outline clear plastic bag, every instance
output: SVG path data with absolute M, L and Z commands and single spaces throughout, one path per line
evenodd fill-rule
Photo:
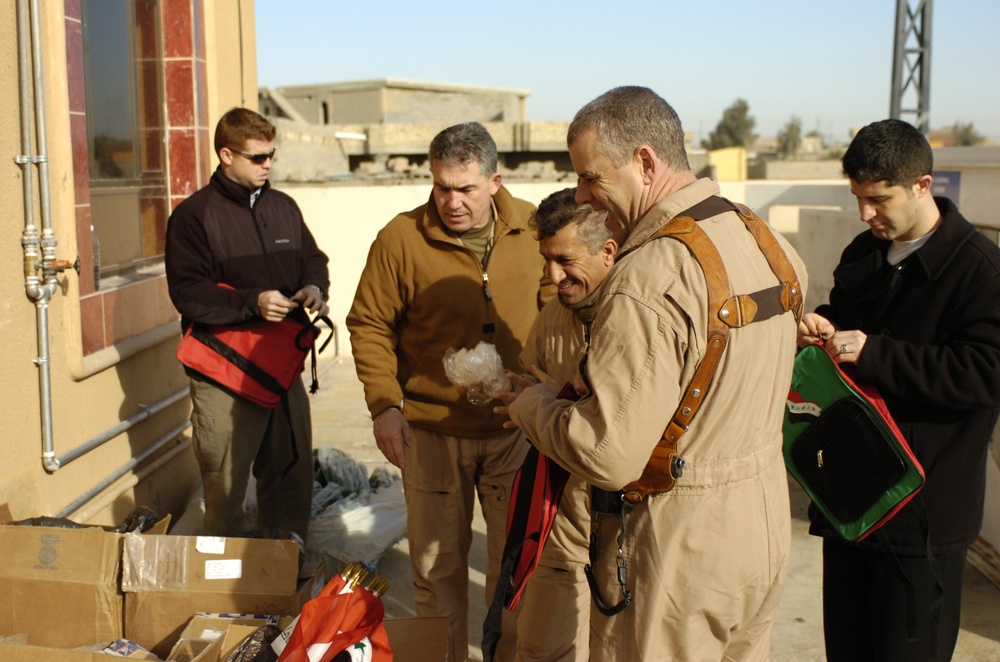
M 275 625 L 265 625 L 241 641 L 226 658 L 225 662 L 275 662 L 278 658 L 278 654 L 273 651 L 271 644 L 281 634 L 281 630 Z
M 452 384 L 466 388 L 467 400 L 474 405 L 487 405 L 497 393 L 506 389 L 509 385 L 501 359 L 494 345 L 481 340 L 472 350 L 448 348 L 443 359 L 446 375 Z

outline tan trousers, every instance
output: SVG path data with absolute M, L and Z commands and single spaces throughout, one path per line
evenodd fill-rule
M 477 439 L 460 438 L 412 428 L 412 445 L 406 451 L 403 479 L 407 505 L 408 535 L 417 615 L 423 616 L 447 616 L 452 623 L 450 659 L 460 661 L 468 658 L 468 557 L 473 538 L 471 526 L 474 512 L 474 497 L 478 497 L 486 524 L 488 562 L 484 600 L 487 606 L 493 596 L 506 537 L 506 525 L 511 485 L 527 451 L 527 442 L 520 431 L 505 431 L 493 436 Z M 497 649 L 497 660 L 513 660 L 516 637 L 516 617 L 505 610 L 503 625 L 504 635 Z
M 676 662 L 712 660 L 730 662 L 766 662 L 770 657 L 771 630 L 788 571 L 791 531 L 786 470 L 778 459 L 755 475 L 718 486 L 679 486 L 669 493 L 654 495 L 636 506 L 627 519 L 627 531 L 622 552 L 634 603 L 616 616 L 606 617 L 595 608 L 591 612 L 591 659 L 597 662 L 630 662 L 641 660 Z M 598 529 L 602 547 L 594 570 L 604 599 L 614 605 L 622 596 L 616 573 L 617 542 L 621 519 L 618 515 L 598 515 Z
M 287 396 L 287 407 L 280 403 L 276 409 L 265 408 L 207 382 L 191 379 L 193 444 L 204 486 L 206 513 L 205 520 L 206 534 L 223 536 L 245 531 L 245 497 L 251 469 L 257 481 L 258 530 L 282 535 L 292 530 L 305 541 L 311 512 L 313 476 L 311 448 L 311 424 L 309 400 L 301 380 L 295 380 Z
M 582 566 L 571 569 L 547 566 L 540 564 L 532 575 L 519 603 L 516 662 L 586 662 L 589 658 L 589 616 L 591 595 L 585 577 Z

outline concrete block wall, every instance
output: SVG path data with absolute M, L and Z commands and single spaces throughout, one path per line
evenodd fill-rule
M 383 122 L 442 123 L 449 125 L 467 121 L 492 122 L 522 122 L 519 97 L 508 92 L 487 90 L 479 91 L 459 91 L 453 92 L 430 90 L 387 88 L 385 92 L 385 102 Z M 334 105 L 333 117 L 338 118 L 338 111 Z
M 839 160 L 812 160 L 808 161 L 780 160 L 773 160 L 763 164 L 763 179 L 797 180 L 810 179 L 837 179 L 842 177 L 842 167 Z
M 820 305 L 828 302 L 829 293 L 833 285 L 833 271 L 839 262 L 843 250 L 854 237 L 865 230 L 866 226 L 859 221 L 857 212 L 853 210 L 839 211 L 830 209 L 802 208 L 799 214 L 798 225 L 795 241 L 799 255 L 807 266 L 808 274 L 808 288 L 805 308 L 808 312 Z
M 527 123 L 528 129 L 528 141 L 521 151 L 556 152 L 567 151 L 566 138 L 570 122 L 566 121 L 536 121 Z
M 292 181 L 326 181 L 331 176 L 349 174 L 348 157 L 344 147 L 346 141 L 336 138 L 334 128 L 318 126 L 273 117 L 269 119 L 277 127 L 277 133 L 274 141 L 277 158 L 273 164 L 271 178 L 273 182 Z
M 436 86 L 423 87 L 419 84 L 386 85 L 376 81 L 351 85 L 309 85 L 280 87 L 276 88 L 307 121 L 322 124 L 442 123 L 448 125 L 466 121 L 495 122 L 521 122 L 525 121 L 523 97 L 525 93 L 500 89 Z
M 328 128 L 336 131 L 368 134 L 368 142 L 352 141 L 343 145 L 346 153 L 353 156 L 369 155 L 426 155 L 430 143 L 438 132 L 456 123 L 443 121 L 428 123 L 353 124 L 332 125 Z M 566 152 L 565 137 L 569 122 L 534 122 L 526 123 L 504 122 L 482 122 L 493 138 L 501 154 L 515 152 Z

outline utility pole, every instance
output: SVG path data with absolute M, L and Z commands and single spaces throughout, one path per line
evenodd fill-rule
M 915 118 L 910 122 L 926 135 L 929 133 L 930 69 L 932 9 L 933 0 L 917 0 L 911 9 L 911 0 L 897 0 L 892 82 L 890 105 L 890 117 L 894 119 L 904 119 L 903 114 L 912 114 Z

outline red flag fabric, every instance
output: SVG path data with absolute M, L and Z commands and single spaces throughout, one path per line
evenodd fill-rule
M 341 575 L 336 575 L 317 596 L 305 604 L 290 638 L 278 658 L 279 662 L 328 662 L 344 651 L 349 652 L 352 661 L 392 662 L 393 656 L 383 621 L 384 607 L 379 597 L 367 589 L 362 587 L 350 588 L 346 579 Z

